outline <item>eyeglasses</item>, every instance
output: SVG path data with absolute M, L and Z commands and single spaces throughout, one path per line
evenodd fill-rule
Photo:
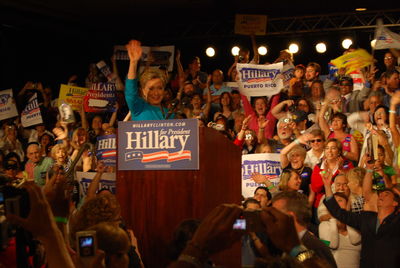
M 384 60 L 393 59 L 393 57 L 387 56 L 389 57 L 384 57 Z
M 308 141 L 311 143 L 320 142 L 323 140 L 321 139 L 316 139 Z

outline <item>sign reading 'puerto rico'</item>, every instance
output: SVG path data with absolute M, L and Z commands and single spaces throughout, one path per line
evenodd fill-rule
M 198 123 L 198 119 L 185 119 L 183 120 L 157 120 L 118 122 L 118 170 L 163 170 L 167 169 L 176 170 L 199 170 L 199 146 Z
M 282 62 L 274 64 L 267 65 L 245 64 L 237 64 L 237 70 L 239 74 L 239 79 L 238 83 L 240 92 L 244 95 L 249 96 L 271 96 L 276 94 L 280 92 L 284 87 L 283 82 L 283 73 L 282 75 L 283 64 Z

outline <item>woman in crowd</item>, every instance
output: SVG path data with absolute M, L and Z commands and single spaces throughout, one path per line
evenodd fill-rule
M 219 99 L 220 109 L 220 111 L 215 113 L 214 116 L 214 120 L 221 114 L 225 116 L 228 120 L 228 128 L 232 130 L 233 130 L 234 124 L 233 110 L 232 103 L 232 97 L 230 93 L 229 92 L 226 92 L 222 93 Z
M 163 101 L 165 93 L 165 86 L 167 82 L 164 73 L 158 70 L 148 69 L 140 76 L 140 83 L 141 89 L 139 93 L 137 77 L 137 71 L 138 63 L 142 54 L 141 42 L 132 39 L 126 47 L 130 61 L 125 88 L 125 96 L 131 115 L 131 119 L 135 121 L 140 120 L 160 120 L 169 118 L 173 118 L 173 115 L 168 115 L 168 109 L 164 107 Z
M 280 191 L 299 191 L 302 183 L 302 181 L 297 171 L 290 168 L 288 168 L 283 170 L 281 175 L 280 176 L 280 181 L 278 185 L 279 192 Z
M 322 221 L 319 225 L 319 235 L 320 239 L 324 241 L 329 246 L 332 251 L 334 257 L 338 268 L 358 268 L 360 264 L 361 241 L 361 237 L 360 233 L 351 227 L 343 223 L 332 217 L 327 221 Z M 335 193 L 334 197 L 341 208 L 347 210 L 349 201 L 347 196 L 343 193 Z
M 324 187 L 323 183 L 322 176 L 327 173 L 332 175 L 332 181 L 334 181 L 336 176 L 342 171 L 346 171 L 354 167 L 352 163 L 348 160 L 342 157 L 342 144 L 338 139 L 331 138 L 326 141 L 325 145 L 324 156 L 321 162 L 315 166 L 312 173 L 311 182 L 311 189 L 315 194 L 315 199 L 313 203 L 314 209 L 315 210 L 317 209 L 320 202 L 320 200 L 324 193 Z
M 40 146 L 41 154 L 43 157 L 47 156 L 51 156 L 50 155 L 51 150 L 54 145 L 54 137 L 46 132 L 39 137 L 39 142 Z
M 343 155 L 346 158 L 353 161 L 358 161 L 359 156 L 359 152 L 357 143 L 353 136 L 346 131 L 347 125 L 347 118 L 345 114 L 339 113 L 335 113 L 332 117 L 330 125 L 328 123 L 323 115 L 324 115 L 328 107 L 329 106 L 324 104 L 321 109 L 319 117 L 319 122 L 321 129 L 324 133 L 326 138 L 334 138 L 338 140 L 342 143 Z
M 252 106 L 246 96 L 242 95 L 242 101 L 246 116 L 252 115 L 251 119 L 249 123 L 249 128 L 253 130 L 257 133 L 259 132 L 259 125 L 258 121 L 259 117 L 264 117 L 267 122 L 265 126 L 262 130 L 265 138 L 270 139 L 273 137 L 274 132 L 276 123 L 276 119 L 268 109 L 268 102 L 266 97 L 255 97 L 252 101 Z M 271 106 L 271 110 L 279 101 L 280 95 L 278 94 L 272 97 Z
M 281 150 L 280 155 L 281 165 L 283 169 L 287 168 L 297 172 L 301 179 L 301 189 L 304 194 L 309 195 L 310 191 L 309 189 L 311 181 L 312 169 L 309 167 L 305 166 L 305 160 L 307 152 L 304 147 L 299 144 L 303 144 L 306 145 L 311 138 L 311 134 L 304 134 Z

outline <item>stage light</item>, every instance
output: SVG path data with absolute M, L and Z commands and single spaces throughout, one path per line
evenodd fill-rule
M 370 43 L 372 48 L 375 48 L 376 40 L 377 39 L 373 39 Z
M 258 47 L 258 53 L 263 56 L 267 54 L 268 51 L 266 47 L 265 46 L 262 46 Z
M 289 51 L 292 53 L 297 53 L 299 50 L 299 46 L 295 43 L 293 43 L 289 45 Z
M 362 12 L 360 11 L 365 11 L 368 9 L 366 8 L 356 8 L 355 11 L 357 11 Z
M 238 46 L 234 46 L 233 48 L 232 46 L 231 52 L 233 56 L 238 56 L 239 54 L 240 48 Z
M 208 57 L 212 57 L 215 56 L 215 49 L 212 47 L 208 47 L 206 50 L 206 54 Z
M 342 46 L 344 49 L 348 49 L 352 44 L 353 43 L 352 40 L 347 38 L 348 39 L 344 39 L 342 42 Z
M 327 49 L 326 50 L 326 46 L 325 43 L 321 42 L 322 43 L 318 43 L 315 47 L 317 52 L 320 53 L 325 53 Z

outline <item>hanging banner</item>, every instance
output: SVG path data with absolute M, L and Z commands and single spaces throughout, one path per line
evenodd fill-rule
M 2 120 L 18 116 L 18 113 L 15 102 L 13 98 L 13 94 L 12 89 L 6 89 L 8 90 L 4 90 L 0 91 L 0 120 Z
M 115 107 L 116 99 L 116 87 L 114 83 L 93 83 L 91 89 L 89 89 L 83 99 L 84 107 L 85 112 L 102 113 L 109 112 L 113 113 L 116 109 Z
M 25 107 L 21 114 L 21 123 L 23 127 L 27 127 L 43 123 L 43 122 L 37 97 L 37 93 L 35 93 L 29 100 L 27 105 Z
M 235 34 L 250 35 L 266 35 L 267 17 L 266 15 L 256 15 L 240 14 L 236 14 L 235 17 L 235 21 L 234 32 Z
M 58 106 L 61 105 L 63 100 L 71 106 L 73 110 L 78 111 L 80 111 L 82 107 L 83 103 L 83 98 L 86 94 L 89 88 L 85 88 L 73 86 L 62 84 L 60 88 L 60 90 L 58 102 Z
M 103 162 L 106 166 L 116 166 L 117 151 L 116 142 L 116 135 L 114 134 L 112 135 L 99 136 L 97 137 L 96 150 L 96 156 L 98 160 Z
M 199 170 L 199 144 L 198 119 L 182 119 L 180 120 L 158 120 L 138 121 L 118 122 L 118 170 L 124 170 Z
M 377 25 L 375 33 L 375 39 L 376 41 L 374 47 L 375 50 L 386 49 L 394 48 L 396 49 L 400 49 L 400 35 L 395 33 L 391 31 L 383 25 L 383 21 L 382 19 L 378 19 L 377 21 Z
M 96 174 L 96 172 L 76 172 L 76 178 L 79 184 L 79 193 L 81 198 L 85 196 L 86 196 L 87 192 L 89 186 Z M 103 173 L 100 180 L 98 189 L 96 190 L 106 189 L 113 193 L 114 195 L 116 192 L 116 177 L 115 173 Z
M 239 74 L 239 79 L 238 83 L 241 94 L 248 96 L 272 96 L 279 93 L 284 87 L 283 82 L 283 74 L 282 76 L 283 62 L 267 65 L 245 64 L 237 64 L 237 70 Z
M 251 175 L 256 172 L 266 176 L 276 187 L 280 181 L 279 177 L 282 171 L 280 163 L 280 155 L 276 153 L 266 153 L 264 154 L 250 154 L 242 155 L 242 195 L 244 198 L 253 197 L 255 189 L 259 186 L 264 186 L 266 185 L 256 183 L 251 179 Z

